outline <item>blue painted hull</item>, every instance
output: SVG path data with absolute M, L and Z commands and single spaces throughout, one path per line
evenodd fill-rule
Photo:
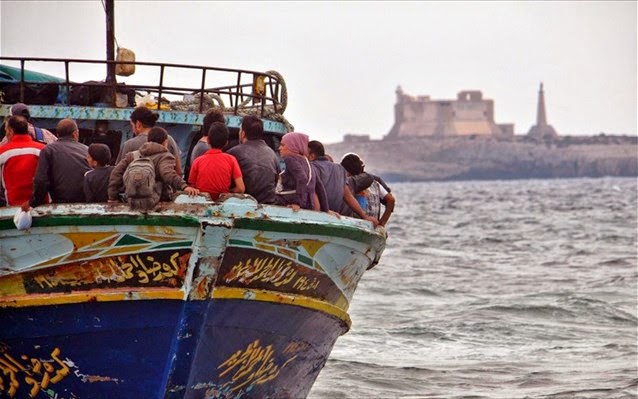
M 305 397 L 325 362 L 336 339 L 346 328 L 340 320 L 322 313 L 290 305 L 232 300 L 184 301 L 170 300 L 142 300 L 0 309 L 0 318 L 3 322 L 0 337 L 3 347 L 0 363 L 6 375 L 0 377 L 6 389 L 0 392 L 0 398 L 184 398 Z M 29 370 L 35 359 L 49 365 L 48 384 L 43 384 L 44 376 Z M 9 396 L 12 377 L 19 384 Z M 11 366 L 18 371 L 7 373 Z M 57 376 L 59 381 L 51 382 Z

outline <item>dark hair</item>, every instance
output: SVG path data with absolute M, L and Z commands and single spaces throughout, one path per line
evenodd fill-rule
M 262 139 L 263 135 L 263 122 L 258 117 L 251 115 L 247 115 L 242 118 L 241 128 L 245 133 L 248 140 Z
M 154 142 L 160 144 L 164 143 L 165 139 L 166 141 L 168 137 L 168 133 L 164 128 L 158 127 L 154 127 L 149 130 L 147 140 L 149 142 Z
M 71 136 L 74 132 L 78 130 L 77 123 L 73 119 L 67 118 L 67 119 L 60 120 L 56 126 L 56 133 L 58 137 L 66 137 Z
M 210 129 L 211 125 L 215 122 L 225 123 L 225 119 L 222 112 L 217 109 L 213 109 L 208 111 L 206 115 L 204 116 L 203 121 L 202 131 L 207 133 Z
M 28 134 L 28 123 L 24 116 L 11 116 L 7 121 L 8 127 L 12 130 L 14 134 L 21 135 Z
M 140 121 L 144 127 L 155 127 L 156 122 L 159 118 L 159 114 L 153 112 L 147 108 L 142 106 L 143 107 L 138 107 L 132 112 L 130 117 L 131 121 L 135 122 Z
M 225 124 L 220 122 L 213 122 L 208 132 L 208 143 L 212 148 L 221 149 L 225 146 L 228 141 L 229 133 L 227 128 Z
M 341 161 L 341 165 L 345 168 L 347 172 L 354 176 L 364 172 L 364 164 L 358 155 L 351 153 L 346 155 L 345 155 Z
M 101 166 L 105 166 L 108 165 L 111 159 L 111 153 L 109 148 L 106 144 L 98 143 L 94 143 L 89 145 L 88 150 L 89 155 Z
M 313 140 L 308 143 L 309 154 L 310 153 L 314 154 L 317 157 L 321 157 L 325 156 L 325 151 L 324 147 L 322 143 L 316 140 Z

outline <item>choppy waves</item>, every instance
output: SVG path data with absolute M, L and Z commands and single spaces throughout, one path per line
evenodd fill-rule
M 591 179 L 397 184 L 393 187 L 398 207 L 390 222 L 388 247 L 379 265 L 365 274 L 351 306 L 352 330 L 338 340 L 332 354 L 309 396 L 313 398 L 638 398 L 637 298 L 638 264 L 638 184 L 635 179 Z

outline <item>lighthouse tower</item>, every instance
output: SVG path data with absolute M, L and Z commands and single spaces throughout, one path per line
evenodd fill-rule
M 532 126 L 528 133 L 528 136 L 533 138 L 542 140 L 547 139 L 553 139 L 558 137 L 558 134 L 552 126 L 547 123 L 544 96 L 543 85 L 541 82 L 538 96 L 537 117 L 536 124 Z

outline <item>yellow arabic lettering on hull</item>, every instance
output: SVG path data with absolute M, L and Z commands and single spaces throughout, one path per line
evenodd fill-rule
M 51 384 L 55 384 L 63 380 L 69 373 L 69 368 L 60 358 L 60 349 L 56 347 L 50 354 L 51 358 L 46 360 L 36 358 L 25 355 L 20 356 L 19 360 L 5 352 L 0 355 L 0 392 L 5 392 L 9 398 L 14 398 L 22 382 L 30 386 L 29 396 L 34 399 L 41 389 L 45 389 Z
M 269 257 L 259 257 L 255 258 L 249 258 L 244 261 L 240 261 L 232 267 L 231 271 L 223 277 L 227 283 L 235 281 L 248 285 L 253 282 L 264 282 L 272 284 L 277 287 L 287 284 L 294 278 L 297 273 L 295 269 L 292 261 L 279 258 Z
M 289 260 L 273 257 L 255 257 L 240 261 L 233 265 L 231 269 L 223 278 L 226 283 L 237 282 L 247 285 L 254 283 L 266 283 L 271 284 L 275 287 L 286 287 L 291 286 L 295 289 L 301 291 L 315 290 L 319 287 L 320 281 L 315 277 L 309 278 L 299 274 L 294 263 Z
M 182 254 L 177 250 L 166 259 L 163 255 L 158 259 L 151 254 L 128 255 L 99 259 L 87 262 L 77 266 L 63 266 L 54 273 L 44 272 L 35 275 L 32 281 L 42 290 L 48 290 L 60 287 L 75 287 L 91 285 L 98 285 L 112 283 L 120 284 L 125 283 L 144 284 L 164 282 L 168 282 L 172 279 L 182 277 L 190 254 Z
M 274 356 L 273 345 L 262 346 L 258 338 L 243 350 L 239 350 L 233 354 L 225 361 L 219 365 L 217 369 L 220 370 L 219 377 L 224 377 L 234 371 L 231 378 L 232 389 L 229 391 L 234 392 L 252 384 L 263 384 L 276 378 L 284 367 L 297 357 L 295 356 L 287 360 L 281 365 L 276 364 Z

